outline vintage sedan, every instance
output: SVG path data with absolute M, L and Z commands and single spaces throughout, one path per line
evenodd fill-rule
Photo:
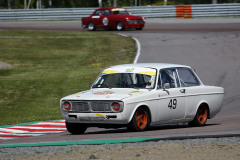
M 90 90 L 84 91 L 65 97 L 60 100 L 60 107 L 66 123 L 67 130 L 73 134 L 80 134 L 85 132 L 88 127 L 102 127 L 106 128 L 121 127 L 126 127 L 132 131 L 142 131 L 152 125 L 170 124 L 187 123 L 192 126 L 202 126 L 206 123 L 207 119 L 213 118 L 221 109 L 224 95 L 224 88 L 213 86 L 205 86 L 200 80 L 193 70 L 189 66 L 172 64 L 150 63 L 140 63 L 138 64 L 129 64 L 113 66 L 106 68 L 103 71 L 92 85 Z
M 138 30 L 142 30 L 145 24 L 145 20 L 146 20 L 144 17 L 131 15 L 127 12 L 125 8 L 117 7 L 107 7 L 103 8 L 100 8 L 94 11 L 93 14 L 88 17 L 86 17 L 82 18 L 82 27 L 84 28 L 88 28 L 89 31 L 92 31 L 96 29 L 96 28 L 115 29 L 120 31 L 128 28 L 134 28 Z

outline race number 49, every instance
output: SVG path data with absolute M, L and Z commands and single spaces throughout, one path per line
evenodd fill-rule
M 172 109 L 176 109 L 177 105 L 177 99 L 171 99 L 168 105 L 169 108 Z

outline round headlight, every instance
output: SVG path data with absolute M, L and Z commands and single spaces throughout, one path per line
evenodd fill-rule
M 120 111 L 121 107 L 119 103 L 117 102 L 113 102 L 111 105 L 113 111 L 118 112 L 116 111 Z
M 70 111 L 71 109 L 71 104 L 70 103 L 66 101 L 66 102 L 63 103 L 63 109 L 66 111 Z

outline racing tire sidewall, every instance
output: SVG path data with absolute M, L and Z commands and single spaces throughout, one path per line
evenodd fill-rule
M 66 123 L 66 127 L 69 133 L 70 132 L 72 134 L 83 134 L 87 129 L 88 128 L 87 125 L 76 123 L 72 123 L 66 122 L 65 125 Z
M 88 25 L 88 30 L 90 31 L 94 31 L 95 30 L 95 26 L 93 22 L 89 22 Z
M 117 22 L 116 28 L 119 32 L 120 31 L 124 30 L 124 27 L 122 22 Z

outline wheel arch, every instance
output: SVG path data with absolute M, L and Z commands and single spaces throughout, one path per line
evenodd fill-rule
M 210 109 L 208 103 L 204 102 L 205 103 L 201 103 L 201 105 L 205 105 L 207 108 L 207 110 L 208 114 L 207 119 L 210 119 Z
M 207 119 L 210 119 L 210 109 L 208 103 L 205 101 L 203 101 L 199 103 L 195 111 L 195 116 L 197 113 L 198 108 L 202 105 L 205 105 L 207 108 L 208 115 Z
M 148 105 L 144 104 L 139 104 L 141 105 L 136 106 L 132 113 L 131 112 L 131 116 L 129 122 L 131 121 L 134 115 L 137 110 L 137 109 L 142 108 L 146 109 L 148 111 L 149 115 L 149 124 L 151 124 L 152 120 L 152 116 L 151 111 Z

